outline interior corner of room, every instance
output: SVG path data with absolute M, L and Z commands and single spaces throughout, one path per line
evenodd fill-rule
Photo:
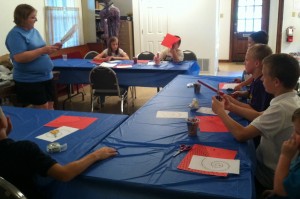
M 217 75 L 219 60 L 231 61 L 231 53 L 232 45 L 231 41 L 232 27 L 232 7 L 234 0 L 205 0 L 201 1 L 195 0 L 187 0 L 183 1 L 175 0 L 160 0 L 113 0 L 114 5 L 120 9 L 121 16 L 132 15 L 133 34 L 132 49 L 133 55 L 136 55 L 145 49 L 145 46 L 151 44 L 153 51 L 161 48 L 150 42 L 147 43 L 145 39 L 145 14 L 144 9 L 149 8 L 153 9 L 158 7 L 165 10 L 159 16 L 163 22 L 161 26 L 156 26 L 156 28 L 161 28 L 162 31 L 171 33 L 181 36 L 182 40 L 180 48 L 191 50 L 196 53 L 199 63 L 202 69 L 201 74 L 206 74 Z M 270 2 L 268 34 L 269 32 L 269 44 L 273 51 L 287 53 L 300 51 L 298 32 L 300 31 L 300 13 L 299 6 L 295 0 L 284 1 L 278 0 L 267 0 Z M 82 8 L 83 38 L 83 44 L 96 42 L 95 17 L 95 0 L 81 0 Z M 11 0 L 0 8 L 2 15 L 7 17 L 1 21 L 2 27 L 1 31 L 3 36 L 0 39 L 0 55 L 9 53 L 5 46 L 5 36 L 14 25 L 13 20 L 13 10 L 20 2 L 16 0 Z M 47 34 L 45 27 L 45 1 L 39 1 L 29 0 L 25 3 L 32 4 L 38 11 L 38 20 L 36 27 L 45 38 Z M 291 26 L 294 27 L 294 35 L 293 42 L 286 42 L 286 28 Z M 282 16 L 282 22 L 280 19 L 280 12 Z

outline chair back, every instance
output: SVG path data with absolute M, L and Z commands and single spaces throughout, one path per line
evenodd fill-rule
M 99 54 L 98 52 L 94 51 L 90 51 L 87 53 L 86 54 L 84 57 L 84 59 L 92 59 Z
M 138 61 L 139 60 L 153 60 L 155 55 L 154 54 L 154 53 L 147 51 L 145 51 L 141 53 L 137 56 Z
M 184 60 L 187 61 L 191 61 L 192 60 L 197 61 L 197 57 L 195 53 L 189 50 L 184 50 L 183 52 L 184 56 Z
M 101 95 L 99 94 L 107 95 L 111 95 L 120 96 L 120 89 L 117 77 L 115 72 L 110 68 L 99 66 L 97 66 L 91 70 L 89 78 L 91 87 L 95 95 Z
M 9 182 L 3 178 L 1 176 L 0 179 L 0 198 L 3 199 L 26 199 L 26 198 L 21 191 Z

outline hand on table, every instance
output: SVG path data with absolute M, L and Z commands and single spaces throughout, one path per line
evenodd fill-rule
M 99 149 L 98 149 L 92 153 L 95 155 L 97 160 L 103 160 L 116 155 L 118 154 L 116 149 L 109 147 L 103 147 Z

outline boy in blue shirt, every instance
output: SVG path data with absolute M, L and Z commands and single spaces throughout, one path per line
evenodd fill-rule
M 281 152 L 278 164 L 276 168 L 274 180 L 274 189 L 266 191 L 264 194 L 265 197 L 268 198 L 272 195 L 273 196 L 275 194 L 276 197 L 271 197 L 272 198 L 279 198 L 276 196 L 287 198 L 289 199 L 294 198 L 300 198 L 300 159 L 299 154 L 300 148 L 300 109 L 298 109 L 293 113 L 292 119 L 294 126 L 294 134 L 290 138 L 290 139 L 284 142 L 281 148 Z M 298 156 L 293 163 L 292 161 L 298 152 Z

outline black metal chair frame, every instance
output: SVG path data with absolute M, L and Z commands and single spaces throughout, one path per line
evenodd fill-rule
M 16 187 L 12 184 L 6 180 L 4 178 L 0 177 L 0 198 L 3 199 L 27 199 L 23 193 Z
M 195 53 L 192 51 L 188 50 L 184 50 L 183 52 L 184 56 L 184 60 L 187 61 L 192 60 L 197 61 L 197 57 Z
M 147 51 L 143 51 L 145 52 L 141 52 L 137 57 L 138 60 L 153 60 L 155 55 L 154 53 Z
M 91 89 L 90 88 L 91 94 L 91 110 L 93 113 L 94 107 L 94 102 L 99 100 L 100 103 L 101 101 L 101 96 L 118 96 L 121 100 L 121 112 L 123 115 L 124 109 L 124 104 L 127 103 L 128 105 L 128 90 L 127 88 L 123 88 L 119 86 L 118 80 L 115 72 L 110 68 L 99 66 L 97 66 L 91 70 L 89 77 Z
M 84 59 L 92 59 L 99 54 L 98 52 L 94 51 L 90 51 L 87 53 L 86 54 L 84 57 Z

